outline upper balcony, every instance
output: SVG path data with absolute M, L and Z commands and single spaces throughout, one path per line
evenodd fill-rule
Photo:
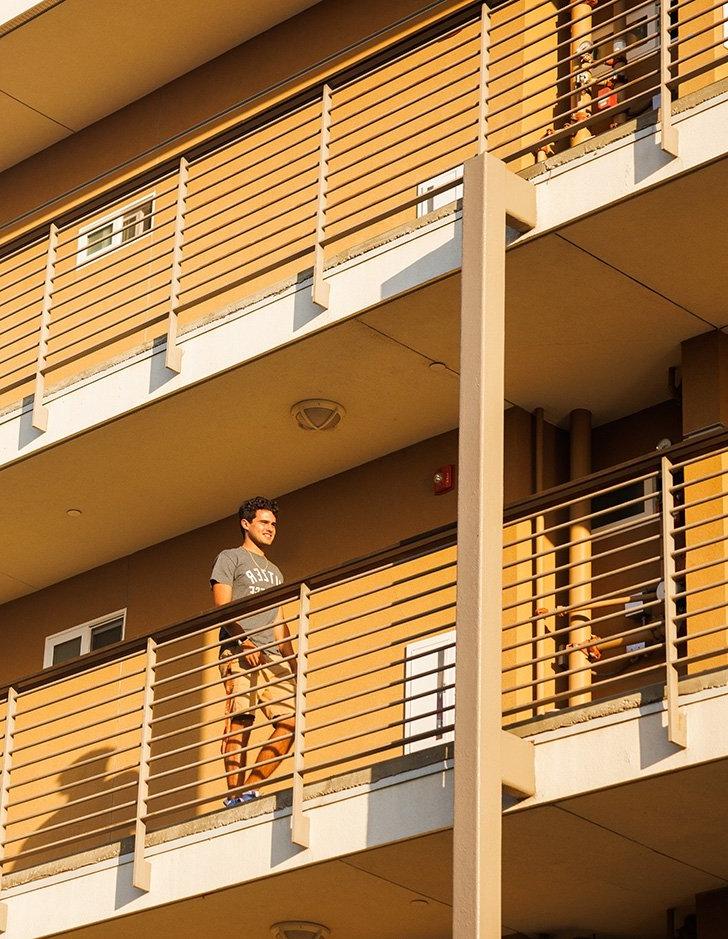
M 727 153 L 720 126 L 707 125 L 722 112 L 723 82 L 728 72 L 723 6 L 694 0 L 672 4 L 663 14 L 652 1 L 555 4 L 550 0 L 522 5 L 507 2 L 490 10 L 472 5 L 383 47 L 270 106 L 258 96 L 224 132 L 170 155 L 142 175 L 98 181 L 88 201 L 60 201 L 40 222 L 6 241 L 0 261 L 0 449 L 7 462 L 225 370 L 270 349 L 457 269 L 462 163 L 483 147 L 534 179 L 543 209 L 539 229 L 520 243 L 523 259 L 541 257 L 541 234 Z M 669 296 L 676 290 L 663 282 L 679 268 L 678 239 L 651 251 L 646 270 L 636 270 L 629 245 L 651 237 L 666 224 L 693 229 L 708 258 L 714 233 L 702 208 L 682 189 L 663 195 L 647 234 L 640 212 L 601 217 L 576 238 L 580 245 Z M 657 157 L 656 103 L 668 100 L 686 146 L 680 160 Z M 575 293 L 574 273 L 561 261 L 552 264 L 552 291 Z M 720 198 L 723 167 L 710 167 L 703 188 Z M 704 316 L 707 325 L 724 326 L 715 316 Z
M 452 746 L 456 690 L 455 595 L 457 564 L 454 529 L 449 526 L 392 548 L 157 631 L 153 633 L 12 683 L 3 701 L 3 883 L 10 938 L 39 936 L 88 926 L 93 936 L 129 928 L 112 920 L 132 913 L 166 931 L 181 908 L 191 925 L 221 914 L 233 897 L 252 912 L 247 936 L 262 939 L 275 920 L 303 918 L 327 923 L 343 935 L 360 936 L 381 907 L 389 913 L 383 936 L 447 937 L 452 823 Z M 720 887 L 726 839 L 704 837 L 710 827 L 722 831 L 714 803 L 700 798 L 706 787 L 720 785 L 728 755 L 725 727 L 728 651 L 726 558 L 728 554 L 728 445 L 724 434 L 664 450 L 509 505 L 504 527 L 502 629 L 503 727 L 535 743 L 536 793 L 524 802 L 504 798 L 505 921 L 516 934 L 562 933 L 567 922 L 610 936 L 661 937 L 666 908 L 683 906 L 694 894 Z M 220 813 L 226 778 L 220 755 L 226 691 L 218 666 L 218 627 L 252 611 L 278 605 L 293 634 L 299 679 L 295 699 L 296 727 L 291 754 L 253 806 Z M 573 895 L 574 872 L 587 863 L 599 879 L 599 895 Z M 271 724 L 262 720 L 247 748 L 254 755 Z M 672 744 L 686 719 L 691 747 L 681 751 Z M 274 872 L 280 889 L 261 891 L 255 882 Z M 625 884 L 639 870 L 640 904 Z M 673 806 L 690 805 L 690 824 L 678 821 Z M 273 681 L 272 692 L 283 700 L 292 693 Z M 337 877 L 337 902 L 323 885 Z

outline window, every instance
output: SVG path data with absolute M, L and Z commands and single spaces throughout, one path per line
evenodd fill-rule
M 94 259 L 138 238 L 151 230 L 153 221 L 154 199 L 147 197 L 145 199 L 121 209 L 117 214 L 93 222 L 80 230 L 78 242 L 77 265 Z
M 410 753 L 453 740 L 453 733 L 455 694 L 455 630 L 409 644 L 406 649 L 405 720 L 405 753 Z M 409 739 L 423 734 L 429 735 L 418 739 Z
M 625 12 L 623 24 L 618 21 L 602 26 L 597 26 L 594 32 L 596 51 L 595 59 L 603 59 L 610 55 L 612 51 L 617 52 L 624 49 L 628 64 L 658 49 L 659 22 L 658 18 L 659 10 L 657 3 L 648 3 Z M 615 33 L 621 33 L 615 40 L 611 39 Z M 609 69 L 606 64 L 602 62 L 601 69 Z
M 58 665 L 123 640 L 125 624 L 126 610 L 122 610 L 47 637 L 45 645 L 44 660 L 44 668 Z
M 436 176 L 417 186 L 417 196 L 425 196 L 432 191 L 440 189 L 449 183 L 453 183 L 449 188 L 419 202 L 417 206 L 417 218 L 422 217 L 447 205 L 463 197 L 463 186 L 462 181 L 463 165 L 459 165 Z
M 657 511 L 657 493 L 656 479 L 652 477 L 640 482 L 632 483 L 596 497 L 591 500 L 591 511 L 596 512 L 612 509 L 593 519 L 592 526 L 593 531 L 605 530 L 629 520 L 636 521 L 653 514 Z

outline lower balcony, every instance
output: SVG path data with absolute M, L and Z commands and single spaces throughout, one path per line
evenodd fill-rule
M 388 914 L 378 936 L 449 936 L 457 575 L 456 528 L 448 525 L 392 548 L 213 611 L 16 682 L 5 693 L 0 730 L 4 736 L 3 890 L 10 936 L 112 934 L 129 929 L 123 915 L 135 913 L 141 930 L 170 931 L 181 921 L 184 936 L 231 909 L 228 891 L 252 914 L 246 935 L 261 939 L 278 919 L 311 919 L 335 927 L 334 935 L 368 936 L 379 907 Z M 726 782 L 728 742 L 724 731 L 728 689 L 728 445 L 721 436 L 675 447 L 554 489 L 509 507 L 503 531 L 503 727 L 535 743 L 536 794 L 525 801 L 504 795 L 505 934 L 569 936 L 662 937 L 667 909 L 688 909 L 697 894 L 719 888 L 728 856 L 715 817 L 715 807 L 700 794 Z M 239 808 L 223 810 L 230 767 L 223 765 L 220 745 L 238 734 L 225 726 L 226 687 L 219 666 L 219 626 L 265 608 L 279 608 L 293 636 L 298 683 L 279 677 L 258 684 L 296 713 L 285 760 L 265 782 L 255 782 L 261 798 Z M 262 746 L 275 722 L 260 715 L 243 752 L 249 770 L 277 762 Z M 582 863 L 592 870 L 581 893 L 566 888 Z M 638 905 L 625 870 L 646 878 Z

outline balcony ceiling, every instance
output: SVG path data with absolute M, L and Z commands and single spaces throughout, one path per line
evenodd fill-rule
M 0 136 L 0 171 L 53 144 L 318 2 L 314 0 L 248 0 L 236 3 L 225 0 L 123 0 L 50 0 L 32 5 L 15 1 L 7 11 L 15 17 L 3 23 L 0 10 L 0 126 L 9 131 Z

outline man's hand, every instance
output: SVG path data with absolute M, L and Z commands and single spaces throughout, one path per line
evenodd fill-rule
M 250 669 L 258 667 L 263 664 L 263 653 L 251 642 L 247 640 L 243 644 L 243 649 L 244 653 L 242 657 L 243 662 L 246 668 Z

